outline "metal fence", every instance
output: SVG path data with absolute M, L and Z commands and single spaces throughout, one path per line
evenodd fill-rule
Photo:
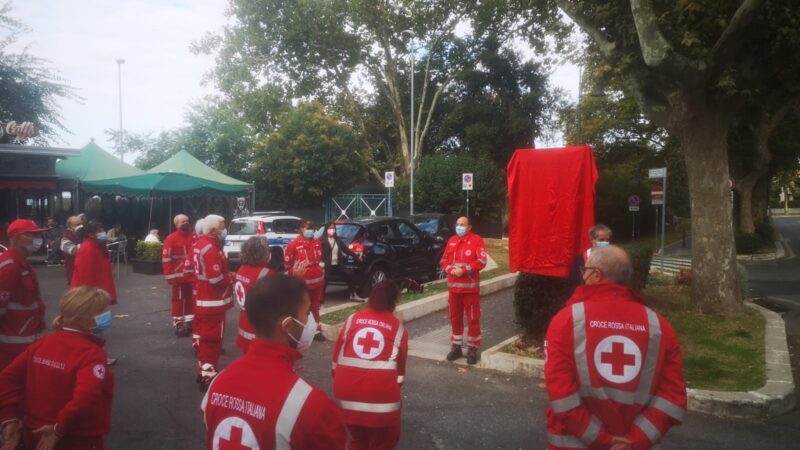
M 342 194 L 328 199 L 325 204 L 325 220 L 329 221 L 346 220 L 360 217 L 381 216 L 392 216 L 392 206 L 390 202 L 390 198 L 384 194 Z

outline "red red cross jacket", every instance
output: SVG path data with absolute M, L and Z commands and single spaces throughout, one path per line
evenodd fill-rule
M 232 293 L 233 274 L 229 272 L 228 262 L 223 252 L 222 245 L 218 239 L 208 236 L 202 236 L 192 247 L 192 255 L 194 263 L 195 281 L 195 314 L 216 314 L 223 313 L 232 307 Z
M 625 286 L 609 283 L 578 287 L 566 306 L 552 320 L 546 335 L 545 379 L 551 403 L 547 413 L 548 440 L 550 449 L 573 448 L 610 448 L 612 436 L 623 436 L 633 441 L 634 450 L 647 449 L 657 444 L 671 427 L 682 422 L 687 404 L 686 392 L 678 338 L 668 321 L 644 305 L 640 296 Z
M 78 437 L 99 437 L 109 433 L 114 382 L 113 372 L 106 365 L 107 356 L 102 348 L 104 341 L 90 334 L 75 330 L 63 329 L 55 332 L 34 343 L 5 370 L 0 375 L 0 422 L 23 417 L 25 429 L 34 430 L 46 425 L 56 424 L 56 429 L 59 434 Z
M 247 265 L 242 264 L 235 275 L 234 294 L 237 302 L 240 308 L 239 323 L 239 328 L 237 338 L 237 345 L 242 351 L 246 353 L 250 343 L 255 337 L 255 329 L 249 321 L 247 317 L 245 306 L 246 296 L 252 286 L 260 279 L 274 273 L 268 267 Z
M 319 239 L 306 239 L 302 236 L 299 236 L 287 245 L 285 251 L 285 265 L 290 276 L 296 262 L 308 261 L 310 264 L 303 277 L 307 286 L 310 288 L 318 287 L 324 285 L 324 271 L 320 265 L 322 261 L 322 248 Z
M 75 266 L 70 286 L 72 288 L 86 286 L 102 289 L 109 293 L 112 305 L 116 304 L 117 295 L 113 275 L 112 267 L 105 244 L 99 242 L 93 237 L 87 237 L 83 241 L 76 254 L 75 261 Z
M 288 346 L 255 339 L 246 355 L 237 359 L 214 379 L 202 403 L 207 431 L 206 449 L 228 448 L 293 449 L 297 450 L 330 449 L 345 449 L 346 431 L 336 406 L 321 390 L 306 383 L 292 369 L 294 362 L 301 358 L 300 353 Z
M 456 293 L 480 293 L 480 271 L 486 266 L 487 258 L 482 238 L 476 234 L 470 232 L 461 237 L 455 235 L 451 237 L 446 246 L 440 264 L 441 268 L 448 273 L 448 286 L 450 291 Z M 465 272 L 461 277 L 455 277 L 449 273 L 456 268 L 462 268 Z
M 171 284 L 184 283 L 188 283 L 192 281 L 191 277 L 193 270 L 192 265 L 186 263 L 191 257 L 191 252 L 193 240 L 191 233 L 185 233 L 180 230 L 177 230 L 169 235 L 164 242 L 162 250 L 162 260 L 163 272 L 167 281 Z
M 26 259 L 11 248 L 0 256 L 0 357 L 0 371 L 30 344 L 37 340 L 45 327 L 44 321 L 45 307 L 41 299 L 39 286 L 36 275 Z
M 408 348 L 408 333 L 400 321 L 389 311 L 376 311 L 371 308 L 367 308 L 350 316 L 339 335 L 333 355 L 332 369 L 334 376 L 334 395 L 343 411 L 346 423 L 354 425 L 370 427 L 386 427 L 400 423 L 401 399 L 400 389 L 404 379 Z

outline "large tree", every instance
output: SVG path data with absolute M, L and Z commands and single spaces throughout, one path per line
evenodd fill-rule
M 557 0 L 558 6 L 587 34 L 598 51 L 633 88 L 642 110 L 655 124 L 664 128 L 680 143 L 685 158 L 691 195 L 693 244 L 693 270 L 692 299 L 706 312 L 730 314 L 740 313 L 742 306 L 737 279 L 733 224 L 730 201 L 727 139 L 730 124 L 743 103 L 750 89 L 762 87 L 764 65 L 778 62 L 770 59 L 774 48 L 795 41 L 799 11 L 793 0 L 750 0 L 721 2 L 708 0 L 614 0 L 603 2 L 583 0 Z

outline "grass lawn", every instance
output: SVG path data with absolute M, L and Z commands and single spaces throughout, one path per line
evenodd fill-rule
M 487 253 L 494 259 L 498 266 L 497 268 L 492 270 L 481 273 L 481 280 L 487 280 L 505 274 L 509 273 L 508 246 L 508 242 L 501 239 L 486 239 L 484 240 Z M 447 291 L 447 286 L 445 282 L 433 282 L 425 285 L 424 291 L 422 294 L 405 292 L 401 296 L 399 304 L 404 304 Z M 352 314 L 365 308 L 367 305 L 362 303 L 337 311 L 322 315 L 320 319 L 323 324 L 332 325 L 345 321 Z

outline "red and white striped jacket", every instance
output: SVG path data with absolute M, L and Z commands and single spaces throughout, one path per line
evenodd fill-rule
M 547 412 L 548 443 L 550 449 L 582 448 L 610 448 L 612 436 L 622 436 L 632 441 L 634 450 L 648 449 L 658 444 L 671 427 L 683 421 L 687 403 L 679 341 L 672 327 L 666 319 L 644 305 L 639 295 L 625 286 L 609 283 L 579 286 L 566 305 L 552 320 L 546 335 L 545 377 L 551 405 Z
M 458 293 L 480 293 L 480 271 L 487 265 L 487 256 L 482 238 L 476 234 L 469 232 L 462 237 L 455 235 L 451 237 L 446 246 L 439 265 L 448 275 L 448 287 L 451 292 Z M 450 274 L 454 268 L 462 268 L 466 272 L 460 277 L 456 277 Z
M 164 242 L 162 252 L 162 260 L 163 272 L 167 281 L 171 284 L 184 283 L 188 283 L 192 282 L 193 268 L 193 264 L 186 264 L 186 260 L 191 260 L 191 252 L 193 240 L 191 233 L 185 233 L 180 230 L 176 230 L 167 237 Z
M 239 322 L 239 326 L 237 338 L 237 346 L 246 354 L 250 343 L 255 337 L 255 329 L 249 321 L 247 317 L 245 305 L 246 295 L 254 284 L 259 280 L 275 272 L 266 267 L 260 266 L 244 265 L 243 263 L 239 268 L 235 275 L 234 292 L 235 297 L 240 309 Z
M 0 361 L 0 370 L 12 360 L 14 356 L 23 352 L 28 345 L 36 341 L 44 329 L 44 322 L 45 306 L 41 299 L 38 281 L 35 273 L 26 259 L 11 248 L 0 256 L 0 345 L 2 356 L 7 361 Z
M 303 279 L 309 288 L 318 287 L 324 285 L 324 271 L 320 264 L 322 261 L 322 251 L 321 242 L 317 239 L 307 239 L 300 235 L 288 244 L 285 250 L 284 262 L 289 274 L 292 275 L 293 267 L 297 262 L 308 261 L 309 265 L 303 277 Z
M 223 313 L 232 307 L 233 291 L 232 293 L 233 276 L 230 272 L 227 259 L 223 252 L 222 245 L 218 239 L 208 236 L 202 236 L 192 247 L 192 256 L 194 265 L 195 281 L 195 314 L 199 315 L 206 314 L 218 314 Z
M 401 399 L 400 389 L 404 380 L 408 348 L 408 334 L 400 320 L 388 311 L 376 311 L 369 307 L 350 316 L 339 335 L 333 354 L 332 370 L 334 378 L 334 395 L 342 409 L 347 424 L 370 427 L 383 427 L 400 423 Z
M 314 450 L 318 449 L 343 450 L 346 444 L 346 431 L 339 412 L 334 403 L 319 389 L 310 385 L 298 376 L 292 368 L 295 361 L 301 358 L 301 354 L 287 345 L 256 339 L 251 342 L 249 351 L 242 357 L 237 359 L 214 379 L 201 405 L 207 430 L 206 449 L 211 450 L 230 448 Z

